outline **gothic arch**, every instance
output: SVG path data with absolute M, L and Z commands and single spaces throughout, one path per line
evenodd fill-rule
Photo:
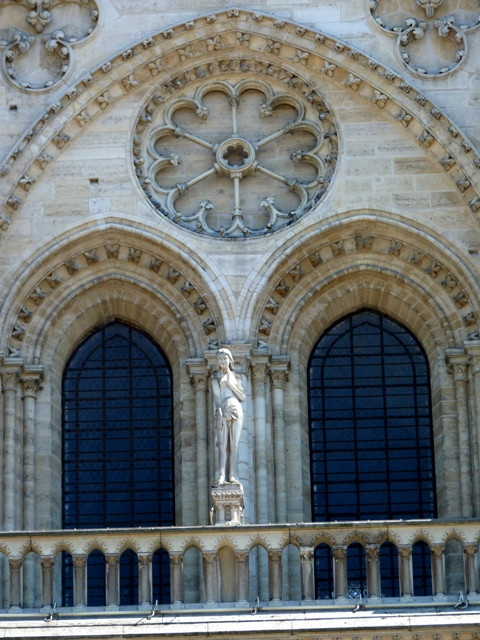
M 205 75 L 219 75 L 253 70 L 257 73 L 276 76 L 288 85 L 303 93 L 307 99 L 312 96 L 312 88 L 324 82 L 330 82 L 346 91 L 353 91 L 404 125 L 407 131 L 448 173 L 474 214 L 480 210 L 478 167 L 480 162 L 469 143 L 441 110 L 400 76 L 375 60 L 337 39 L 296 24 L 259 13 L 241 9 L 227 9 L 220 12 L 197 18 L 146 38 L 98 66 L 65 92 L 29 129 L 10 154 L 0 171 L 2 207 L 0 222 L 2 230 L 7 230 L 12 217 L 23 203 L 34 183 L 40 179 L 43 169 L 92 121 L 131 92 L 140 91 L 154 80 L 159 100 Z M 156 96 L 150 95 L 141 118 L 148 117 Z
M 344 216 L 339 216 L 320 231 L 299 236 L 289 248 L 281 247 L 261 275 L 269 279 L 258 299 L 251 303 L 252 329 L 256 327 L 256 338 L 259 346 L 277 353 L 308 351 L 324 329 L 341 316 L 364 306 L 372 305 L 407 325 L 418 337 L 431 357 L 441 345 L 444 349 L 457 346 L 478 330 L 477 283 L 472 266 L 465 263 L 428 230 L 418 229 L 380 213 L 382 220 L 373 212 L 353 212 Z
M 201 275 L 189 252 L 179 245 L 169 247 L 160 240 L 156 243 L 148 232 L 126 232 L 119 223 L 111 223 L 101 230 L 85 229 L 52 243 L 52 253 L 45 247 L 33 258 L 27 268 L 12 275 L 13 284 L 3 303 L 2 324 L 5 330 L 2 340 L 6 357 L 22 358 L 26 361 L 43 362 L 48 351 L 49 338 L 62 324 L 62 313 L 71 318 L 71 312 L 82 299 L 81 314 L 91 305 L 95 306 L 100 301 L 99 286 L 109 291 L 109 282 L 114 280 L 133 291 L 144 292 L 131 296 L 131 301 L 143 295 L 143 307 L 131 319 L 145 317 L 146 308 L 154 319 L 157 305 L 164 310 L 164 321 L 179 352 L 174 358 L 198 357 L 208 348 L 216 348 L 218 341 L 224 339 L 221 319 L 233 315 L 231 310 L 221 308 L 225 301 L 221 298 L 217 300 L 207 274 L 215 273 L 205 267 Z M 147 328 L 152 323 L 145 320 Z M 124 305 L 131 304 L 126 298 Z

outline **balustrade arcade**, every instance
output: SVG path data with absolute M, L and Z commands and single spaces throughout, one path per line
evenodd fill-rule
M 38 578 L 43 610 L 53 606 L 55 590 L 62 573 L 55 569 L 55 557 L 65 550 L 72 555 L 74 609 L 87 611 L 87 559 L 92 550 L 99 550 L 105 555 L 105 603 L 108 610 L 119 608 L 120 556 L 127 549 L 135 550 L 138 560 L 138 606 L 142 608 L 152 607 L 152 557 L 158 549 L 167 550 L 170 560 L 170 588 L 172 608 L 225 606 L 222 590 L 222 579 L 234 584 L 235 600 L 230 605 L 240 607 L 249 606 L 249 554 L 259 545 L 265 549 L 268 560 L 268 583 L 270 604 L 277 607 L 282 601 L 282 564 L 287 556 L 282 552 L 289 544 L 298 548 L 298 568 L 302 605 L 339 606 L 348 602 L 348 547 L 355 543 L 362 545 L 365 551 L 366 599 L 362 600 L 365 606 L 387 606 L 401 602 L 406 606 L 415 601 L 412 548 L 419 540 L 429 545 L 431 556 L 431 598 L 422 597 L 421 602 L 427 605 L 458 598 L 458 591 L 447 596 L 448 575 L 445 560 L 449 543 L 454 540 L 463 551 L 463 582 L 466 599 L 479 603 L 478 543 L 480 539 L 480 522 L 471 520 L 437 521 L 344 522 L 285 525 L 256 525 L 85 530 L 74 530 L 0 533 L 0 551 L 8 562 L 7 578 L 3 580 L 9 587 L 9 610 L 13 612 L 22 610 L 23 587 L 27 554 L 33 552 L 38 555 L 41 569 Z M 315 549 L 320 544 L 331 546 L 334 583 L 334 597 L 329 600 L 315 601 L 314 565 Z M 382 599 L 381 591 L 380 546 L 388 541 L 398 550 L 399 598 Z M 185 604 L 184 583 L 193 565 L 184 566 L 184 555 L 192 546 L 199 550 L 203 563 L 204 597 L 202 602 Z M 220 550 L 226 547 L 230 549 L 231 562 L 220 562 Z

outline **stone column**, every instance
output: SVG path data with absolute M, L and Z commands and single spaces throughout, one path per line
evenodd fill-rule
M 171 599 L 172 605 L 177 606 L 182 605 L 184 601 L 184 584 L 183 561 L 183 554 L 179 553 L 173 553 L 170 557 L 170 571 L 171 593 Z
M 87 557 L 84 555 L 72 555 L 73 573 L 74 608 L 84 608 L 87 603 L 87 582 L 86 571 Z
M 236 594 L 236 598 L 237 606 L 242 607 L 248 605 L 249 592 L 248 594 L 249 584 L 248 580 L 249 572 L 248 568 L 249 556 L 248 551 L 238 551 L 235 555 Z
M 301 596 L 303 601 L 314 601 L 315 599 L 314 561 L 314 549 L 309 547 L 300 549 L 301 567 L 301 580 L 302 592 Z
M 467 390 L 468 374 L 466 357 L 463 351 L 449 349 L 446 353 L 450 373 L 453 375 L 455 387 L 457 412 L 457 422 L 460 476 L 460 482 L 462 509 L 462 517 L 473 517 L 472 477 L 470 433 L 468 415 L 468 401 Z
M 18 497 L 15 486 L 16 482 L 15 445 L 16 417 L 16 398 L 19 376 L 19 371 L 17 365 L 4 365 L 2 372 L 2 386 L 4 397 L 4 413 L 3 420 L 4 424 L 3 445 L 3 529 L 7 531 L 22 527 L 16 522 L 15 513 L 15 508 Z
M 473 490 L 473 494 L 474 516 L 478 517 L 480 514 L 480 341 L 469 341 L 465 343 L 467 356 L 469 360 L 473 390 L 474 415 L 470 423 L 472 444 Z
M 120 560 L 118 554 L 107 553 L 105 556 L 105 567 L 106 607 L 110 610 L 118 610 L 120 597 L 119 578 L 119 564 Z
M 21 610 L 22 602 L 22 565 L 23 563 L 21 558 L 9 559 L 10 577 L 10 611 L 16 612 Z
M 36 412 L 36 397 L 40 385 L 42 373 L 42 367 L 24 367 L 21 379 L 23 390 L 23 494 L 24 498 L 23 507 L 23 529 L 32 531 L 35 527 L 35 434 Z
M 445 547 L 441 544 L 436 544 L 431 546 L 431 561 L 432 571 L 433 591 L 433 595 L 440 597 L 445 596 L 446 592 L 445 573 Z
M 217 591 L 218 593 L 217 584 L 217 556 L 215 552 L 203 552 L 204 574 L 204 581 L 205 603 L 209 606 L 217 606 Z
M 209 523 L 209 487 L 208 442 L 208 424 L 207 409 L 208 387 L 208 376 L 202 359 L 202 363 L 192 362 L 187 363 L 187 368 L 195 393 L 196 446 L 197 452 L 197 489 L 198 525 L 205 525 Z
M 255 356 L 251 366 L 253 385 L 254 407 L 254 440 L 256 491 L 256 523 L 264 523 L 268 522 L 268 509 L 269 505 L 268 486 L 267 454 L 266 447 L 267 440 L 266 431 L 266 396 L 265 389 L 266 365 L 268 361 L 268 357 L 264 355 L 259 356 Z
M 138 553 L 138 575 L 139 603 L 140 607 L 146 607 L 152 605 L 152 589 L 151 578 L 152 556 L 148 553 Z
M 333 546 L 334 572 L 334 591 L 335 599 L 343 601 L 343 600 L 347 599 L 348 593 L 347 566 L 347 549 L 344 545 Z
M 285 457 L 285 432 L 284 409 L 284 398 L 285 386 L 288 379 L 288 360 L 274 362 L 270 366 L 270 374 L 272 386 L 273 414 L 274 457 L 275 471 L 275 489 L 276 521 L 281 523 L 287 521 L 287 491 Z
M 375 544 L 367 544 L 365 552 L 366 552 L 367 574 L 367 595 L 369 599 L 379 599 L 381 596 L 381 582 L 380 569 L 379 550 L 379 546 Z
M 468 594 L 476 595 L 479 591 L 479 579 L 477 559 L 477 544 L 470 544 L 465 546 L 464 550 L 465 558 L 465 585 Z
M 282 573 L 281 568 L 282 554 L 281 550 L 268 551 L 269 571 L 269 600 L 274 603 L 279 603 L 281 599 L 282 585 Z
M 410 546 L 402 546 L 398 548 L 399 566 L 400 595 L 404 600 L 408 600 L 412 599 L 413 595 L 412 557 L 412 550 Z
M 42 556 L 40 560 L 41 564 L 41 588 L 41 597 L 42 607 L 49 611 L 54 604 L 54 558 L 51 556 Z

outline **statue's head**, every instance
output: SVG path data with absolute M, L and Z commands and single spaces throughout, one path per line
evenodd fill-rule
M 225 363 L 224 367 L 228 367 L 232 372 L 234 368 L 234 362 L 233 357 L 230 351 L 226 348 L 220 348 L 217 352 L 217 360 L 219 365 L 222 369 L 222 364 Z

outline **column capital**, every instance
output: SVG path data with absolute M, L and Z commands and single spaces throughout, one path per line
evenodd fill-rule
M 17 364 L 8 364 L 4 363 L 0 370 L 0 378 L 2 383 L 2 387 L 3 391 L 15 391 L 20 377 L 21 367 Z
M 35 398 L 38 391 L 42 388 L 41 383 L 43 379 L 43 368 L 38 366 L 32 367 L 24 367 L 20 377 L 20 381 L 22 385 L 23 389 L 23 393 L 24 397 L 31 397 Z
M 271 361 L 269 365 L 269 372 L 271 380 L 272 387 L 275 388 L 284 389 L 286 384 L 288 380 L 290 363 L 290 359 L 286 356 L 284 359 L 276 358 Z
M 447 349 L 445 352 L 447 366 L 450 374 L 453 375 L 455 382 L 462 381 L 466 381 L 468 377 L 468 357 L 463 349 Z

